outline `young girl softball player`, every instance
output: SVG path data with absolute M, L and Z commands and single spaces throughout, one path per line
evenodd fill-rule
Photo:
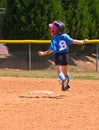
M 72 38 L 68 35 L 65 32 L 64 34 L 65 27 L 64 23 L 60 21 L 54 21 L 53 23 L 49 24 L 50 32 L 50 33 L 52 37 L 51 44 L 48 50 L 44 51 L 39 51 L 38 54 L 40 56 L 44 56 L 50 54 L 54 52 L 55 62 L 56 69 L 59 77 L 62 82 L 62 91 L 68 90 L 70 87 L 69 80 L 70 82 L 70 76 L 68 72 L 68 58 L 69 46 L 73 44 L 86 44 L 88 40 L 82 40 L 84 41 L 78 40 L 76 40 Z

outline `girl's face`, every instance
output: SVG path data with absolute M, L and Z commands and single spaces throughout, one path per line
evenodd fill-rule
M 56 36 L 58 34 L 58 30 L 56 26 L 54 25 L 48 27 L 50 27 L 50 32 L 51 36 Z
M 50 32 L 51 36 L 55 36 L 55 34 L 54 29 L 53 31 L 50 27 Z

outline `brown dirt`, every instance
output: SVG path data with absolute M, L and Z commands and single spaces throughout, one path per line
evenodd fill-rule
M 75 80 L 71 79 L 71 89 L 68 91 L 62 92 L 60 87 L 61 85 L 59 80 L 58 79 L 54 79 L 26 78 L 4 77 L 0 77 L 0 130 L 99 130 L 99 81 L 97 80 Z

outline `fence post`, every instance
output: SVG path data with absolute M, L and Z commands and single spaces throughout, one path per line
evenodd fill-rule
M 96 72 L 98 72 L 98 59 L 99 61 L 98 57 L 99 59 L 98 54 L 99 54 L 98 49 L 98 43 L 96 46 Z
M 29 64 L 29 70 L 31 70 L 31 60 L 32 62 L 31 53 L 31 44 L 29 42 L 29 58 L 28 56 L 29 62 L 28 60 Z

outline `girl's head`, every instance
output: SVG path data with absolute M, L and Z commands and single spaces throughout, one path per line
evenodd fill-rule
M 59 21 L 54 21 L 54 22 L 49 24 L 50 30 L 52 36 L 55 36 L 64 32 L 65 28 L 65 26 L 63 22 Z

